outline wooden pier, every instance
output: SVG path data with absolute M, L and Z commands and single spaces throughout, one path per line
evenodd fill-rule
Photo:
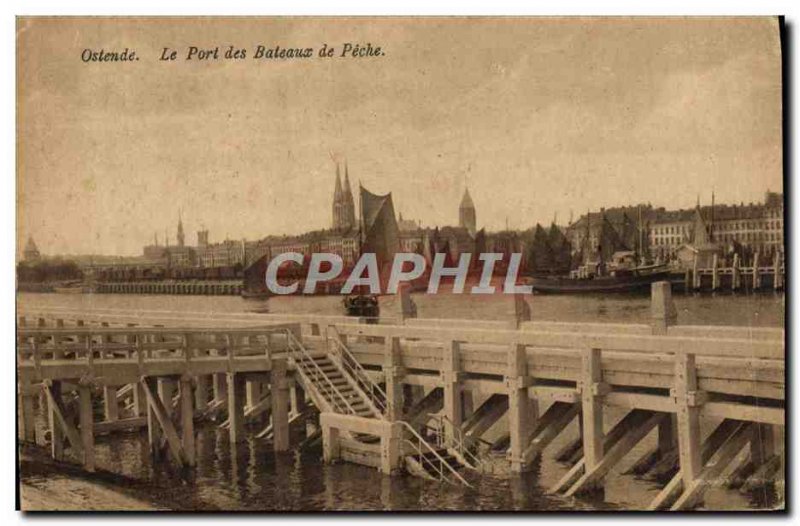
M 242 439 L 245 420 L 259 414 L 271 421 L 258 436 L 271 437 L 276 451 L 290 449 L 288 427 L 301 415 L 314 415 L 306 423 L 306 435 L 322 434 L 324 461 L 348 461 L 373 466 L 388 474 L 405 471 L 418 476 L 464 485 L 477 476 L 511 475 L 531 469 L 539 455 L 552 455 L 570 467 L 551 492 L 572 496 L 599 489 L 612 471 L 647 435 L 656 434 L 655 447 L 633 461 L 630 477 L 667 477 L 665 486 L 647 508 L 682 510 L 700 505 L 705 490 L 722 479 L 752 486 L 784 479 L 785 346 L 783 330 L 740 327 L 677 326 L 668 282 L 653 284 L 650 325 L 528 322 L 523 298 L 517 297 L 514 321 L 408 319 L 403 313 L 370 325 L 354 317 L 227 314 L 216 316 L 217 326 L 203 327 L 203 321 L 180 316 L 168 320 L 156 313 L 22 311 L 17 336 L 21 440 L 35 440 L 32 416 L 38 394 L 45 394 L 53 457 L 63 458 L 66 444 L 89 470 L 94 468 L 93 435 L 131 426 L 146 426 L 154 455 L 166 447 L 174 461 L 189 468 L 194 464 L 193 425 L 197 417 L 225 411 L 232 442 Z M 578 440 L 554 451 L 550 444 L 576 420 L 582 429 Z M 91 407 L 92 397 L 103 397 L 105 419 L 94 422 Z M 503 432 L 490 438 L 486 432 L 504 422 Z
M 201 281 L 189 280 L 187 281 L 142 281 L 120 282 L 99 282 L 94 285 L 94 291 L 98 293 L 149 294 L 199 295 L 240 295 L 243 289 L 242 281 Z
M 696 259 L 693 267 L 685 270 L 672 272 L 671 277 L 672 284 L 681 287 L 686 291 L 746 291 L 755 292 L 782 291 L 785 287 L 785 264 L 780 254 L 776 254 L 772 261 L 765 261 L 757 252 L 753 258 L 752 264 L 748 266 L 741 265 L 738 255 L 734 256 L 730 266 L 722 266 L 717 255 L 713 256 L 711 266 L 706 268 L 699 267 Z

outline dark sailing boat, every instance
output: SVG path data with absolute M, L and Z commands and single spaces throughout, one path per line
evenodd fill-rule
M 376 253 L 379 269 L 383 267 L 386 262 L 391 262 L 398 247 L 398 232 L 391 195 L 387 194 L 382 196 L 373 194 L 363 188 L 359 182 L 359 221 L 358 230 L 359 234 L 358 259 L 365 252 Z M 377 323 L 380 312 L 379 304 L 377 295 L 366 293 L 362 289 L 342 299 L 347 315 L 368 318 L 368 323 Z

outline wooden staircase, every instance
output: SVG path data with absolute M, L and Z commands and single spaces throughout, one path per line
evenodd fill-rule
M 321 412 L 329 412 L 366 419 L 385 421 L 386 395 L 382 388 L 375 383 L 352 355 L 346 345 L 337 338 L 333 338 L 333 351 L 308 350 L 291 332 L 287 332 L 290 359 L 295 366 L 300 383 Z M 436 440 L 437 444 L 432 445 L 406 422 L 399 421 L 403 426 L 403 447 L 405 468 L 410 474 L 428 479 L 470 485 L 458 471 L 463 467 L 473 467 L 459 451 Z M 364 444 L 371 444 L 380 441 L 380 437 L 362 433 L 348 433 L 351 439 Z M 367 452 L 372 450 L 363 449 L 361 453 Z

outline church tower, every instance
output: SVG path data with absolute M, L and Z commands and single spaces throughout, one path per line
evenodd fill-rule
M 356 224 L 354 198 L 350 182 L 347 163 L 345 163 L 345 180 L 344 187 L 343 210 L 343 219 L 342 230 L 347 230 L 355 228 Z
M 459 226 L 467 229 L 471 235 L 475 236 L 476 230 L 476 212 L 474 204 L 467 188 L 465 189 L 459 209 Z
M 179 218 L 177 230 L 177 237 L 178 245 L 179 247 L 183 247 L 185 243 L 185 238 L 182 221 L 181 214 L 179 210 Z
M 336 169 L 336 177 L 332 209 L 332 230 L 339 230 L 342 228 L 343 214 L 344 213 L 343 206 L 343 201 L 344 195 L 341 182 L 339 166 L 337 162 Z

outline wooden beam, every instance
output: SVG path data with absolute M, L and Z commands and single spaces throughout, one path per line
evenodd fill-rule
M 524 451 L 523 455 L 526 462 L 530 462 L 546 448 L 572 421 L 575 417 L 579 415 L 579 404 L 564 404 L 556 402 L 550 406 L 543 416 L 539 420 L 533 433 L 533 439 Z M 549 415 L 554 412 L 552 416 Z
M 654 428 L 663 420 L 669 416 L 662 413 L 654 413 L 644 424 L 632 428 L 612 447 L 604 454 L 602 458 L 594 467 L 587 469 L 582 477 L 566 492 L 566 496 L 572 496 L 587 489 L 594 487 L 613 467 L 617 463 L 629 453 L 633 447 L 637 444 Z
M 180 382 L 181 432 L 181 439 L 186 462 L 190 466 L 196 465 L 196 454 L 194 430 L 194 406 L 195 402 L 192 389 L 192 381 L 190 377 L 186 376 L 181 378 Z
M 686 480 L 684 476 L 684 484 L 686 489 L 671 508 L 672 511 L 685 510 L 695 506 L 699 502 L 708 486 L 716 479 L 748 442 L 751 431 L 749 423 L 742 423 L 738 428 L 715 453 L 701 473 L 696 476 L 690 484 L 686 485 Z
M 68 416 L 62 400 L 60 383 L 54 381 L 53 384 L 43 386 L 45 394 L 47 398 L 49 411 L 49 418 L 51 429 L 52 451 L 54 459 L 59 460 L 63 460 L 63 437 L 66 437 L 70 445 L 80 458 L 83 454 L 81 437 Z
M 95 433 L 93 421 L 93 411 L 91 395 L 92 390 L 90 385 L 79 385 L 78 389 L 79 397 L 79 421 L 80 433 L 83 451 L 83 462 L 84 468 L 88 471 L 95 471 L 95 466 L 94 435 Z
M 171 420 L 164 404 L 160 398 L 156 393 L 156 382 L 151 378 L 144 378 L 142 383 L 152 417 L 148 422 L 149 426 L 157 424 L 166 439 L 170 451 L 175 461 L 181 466 L 186 465 L 186 459 L 183 451 L 182 444 L 174 425 Z M 155 442 L 151 442 L 151 447 L 160 447 L 160 441 Z

